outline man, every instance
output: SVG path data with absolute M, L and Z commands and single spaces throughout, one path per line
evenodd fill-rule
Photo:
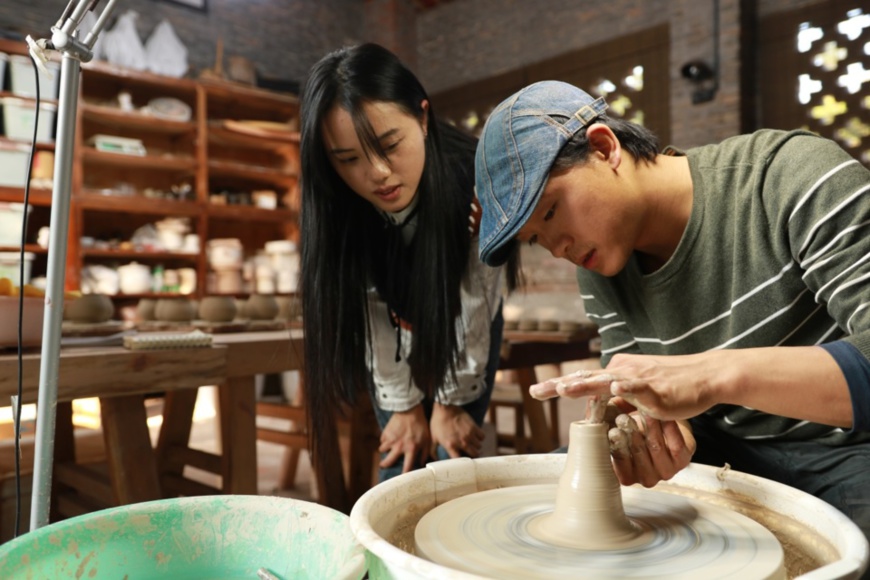
M 634 410 L 635 422 L 622 415 L 611 433 L 615 468 L 621 483 L 650 486 L 675 474 L 692 460 L 736 469 L 788 484 L 824 499 L 848 515 L 870 537 L 870 201 L 870 172 L 833 142 L 806 132 L 760 131 L 682 153 L 670 147 L 659 153 L 656 138 L 643 127 L 605 115 L 606 103 L 566 83 L 547 81 L 528 86 L 500 104 L 487 119 L 476 154 L 476 188 L 483 212 L 479 247 L 481 259 L 490 265 L 501 264 L 519 242 L 537 244 L 578 266 L 578 281 L 588 316 L 600 326 L 603 370 L 556 379 L 531 387 L 534 397 L 612 396 L 622 410 Z

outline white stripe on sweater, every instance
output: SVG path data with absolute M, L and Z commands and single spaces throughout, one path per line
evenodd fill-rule
M 811 242 L 811 239 L 822 225 L 842 210 L 850 205 L 852 201 L 854 201 L 870 189 L 870 184 L 868 184 L 853 193 L 834 208 L 811 227 L 803 243 L 798 251 L 799 256 L 803 253 Z
M 833 175 L 845 167 L 854 163 L 858 163 L 858 160 L 853 159 L 843 163 L 829 171 L 813 184 L 796 205 L 789 217 L 788 221 L 791 221 L 799 210 L 822 184 Z

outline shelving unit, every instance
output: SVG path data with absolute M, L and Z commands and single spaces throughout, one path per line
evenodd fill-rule
M 78 104 L 70 212 L 70 230 L 67 253 L 66 286 L 71 290 L 81 287 L 83 267 L 94 264 L 119 265 L 133 261 L 152 266 L 195 268 L 197 275 L 196 298 L 207 293 L 208 265 L 206 250 L 209 239 L 231 237 L 240 238 L 246 256 L 252 255 L 268 241 L 280 239 L 298 240 L 298 185 L 299 151 L 298 134 L 269 130 L 273 126 L 295 124 L 300 106 L 296 97 L 227 82 L 170 78 L 96 62 L 83 65 Z M 189 219 L 191 231 L 199 236 L 201 250 L 195 254 L 173 251 L 141 251 L 127 242 L 138 227 L 169 217 Z M 35 244 L 37 230 L 49 222 L 52 191 L 31 188 L 29 203 L 31 207 L 26 250 L 38 255 L 32 275 L 44 275 L 46 250 Z M 147 152 L 143 156 L 99 150 L 95 145 L 98 134 L 140 140 Z M 184 103 L 192 113 L 187 121 L 142 112 L 157 99 L 167 97 Z M 274 192 L 275 209 L 250 206 L 254 192 Z M 24 188 L 0 187 L 0 201 L 23 202 Z M 0 51 L 10 54 L 25 54 L 24 44 L 0 40 Z M 82 237 L 123 241 L 107 247 L 80 243 Z M 166 294 L 116 295 L 116 303 Z M 184 190 L 187 185 L 191 195 L 173 200 L 171 191 Z M 54 143 L 37 143 L 37 150 L 54 151 Z M 124 111 L 118 104 L 124 100 L 133 106 Z M 18 248 L 0 248 L 7 252 Z

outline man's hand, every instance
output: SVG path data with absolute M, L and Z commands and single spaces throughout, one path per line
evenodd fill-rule
M 381 434 L 379 452 L 387 454 L 379 464 L 380 468 L 386 468 L 392 466 L 400 456 L 404 456 L 403 473 L 410 472 L 414 467 L 415 463 L 422 464 L 429 458 L 431 446 L 431 436 L 422 405 L 418 405 L 408 411 L 402 412 L 394 412 Z
M 608 432 L 613 460 L 614 470 L 621 484 L 628 485 L 639 483 L 646 487 L 652 487 L 660 481 L 667 480 L 688 465 L 696 448 L 696 442 L 687 421 L 660 421 L 637 412 L 629 414 L 619 414 L 615 420 L 615 426 Z
M 606 369 L 598 370 L 582 370 L 569 375 L 552 379 L 530 387 L 530 394 L 537 399 L 543 400 L 558 396 L 577 398 L 587 396 L 619 396 L 649 417 L 665 420 L 687 419 L 700 414 L 719 402 L 714 394 L 717 390 L 716 385 L 727 378 L 729 369 L 722 355 L 704 353 L 697 355 L 667 356 L 633 355 L 615 355 Z
M 475 422 L 470 415 L 460 407 L 449 405 L 442 405 L 436 402 L 434 406 L 430 426 L 432 441 L 432 453 L 434 457 L 436 445 L 441 445 L 452 459 L 460 456 L 462 452 L 473 458 L 479 456 L 484 438 L 484 432 Z

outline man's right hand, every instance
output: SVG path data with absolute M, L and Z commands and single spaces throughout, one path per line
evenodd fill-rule
M 614 426 L 608 433 L 615 472 L 621 484 L 628 485 L 639 483 L 645 487 L 652 487 L 660 481 L 668 480 L 688 465 L 696 448 L 696 443 L 688 421 L 660 421 L 638 412 L 617 415 Z

